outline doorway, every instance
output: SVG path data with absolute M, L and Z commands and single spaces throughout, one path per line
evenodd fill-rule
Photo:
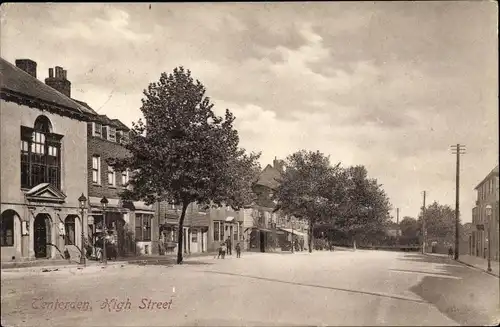
M 35 258 L 50 258 L 51 233 L 50 222 L 50 216 L 47 214 L 38 214 L 34 221 L 34 246 Z

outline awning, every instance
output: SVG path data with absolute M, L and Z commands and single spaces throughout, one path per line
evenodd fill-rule
M 306 235 L 303 233 L 295 230 L 284 228 L 279 228 L 282 230 L 287 232 L 291 234 L 293 234 L 297 236 L 301 236 L 303 237 Z
M 231 222 L 234 221 L 234 217 L 229 216 L 228 218 L 227 216 L 225 221 L 227 222 Z

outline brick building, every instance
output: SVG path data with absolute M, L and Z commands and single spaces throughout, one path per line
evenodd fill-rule
M 499 228 L 499 167 L 498 165 L 476 186 L 477 196 L 476 205 L 472 210 L 473 228 L 471 234 L 469 247 L 472 255 L 486 258 L 488 254 L 488 242 L 491 242 L 491 257 L 495 260 L 499 260 Z M 487 204 L 492 207 L 491 217 L 486 216 L 486 208 Z M 488 240 L 488 226 L 490 228 L 491 238 L 492 239 Z
M 86 225 L 85 217 L 81 217 L 78 199 L 81 194 L 87 195 L 87 138 L 86 127 L 90 111 L 65 95 L 37 80 L 37 63 L 28 59 L 16 60 L 16 67 L 0 57 L 1 104 L 0 109 L 0 135 L 2 155 L 0 161 L 1 187 L 0 201 L 1 223 L 1 262 L 37 259 L 63 259 L 67 250 L 73 259 L 79 260 L 79 248 L 81 244 L 81 227 Z M 52 79 L 66 80 L 67 72 L 60 67 L 56 67 L 56 75 L 51 68 Z
M 208 228 L 210 210 L 201 209 L 197 204 L 193 203 L 188 206 L 183 226 L 183 250 L 185 254 L 194 253 L 200 253 L 209 251 Z M 162 250 L 168 253 L 176 251 L 178 239 L 178 224 L 181 213 L 181 206 L 171 204 L 164 201 L 158 204 L 159 220 L 159 230 L 160 234 L 159 238 Z

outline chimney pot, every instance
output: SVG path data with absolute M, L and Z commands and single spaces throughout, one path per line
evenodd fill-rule
M 65 70 L 61 71 L 63 72 L 63 79 L 65 79 L 66 81 L 67 77 L 67 71 Z
M 54 76 L 54 69 L 53 68 L 49 68 L 49 78 L 53 78 Z
M 55 77 L 59 79 L 62 79 L 62 71 L 63 71 L 62 67 L 58 66 L 56 66 L 55 69 Z
M 37 77 L 37 63 L 34 61 L 30 59 L 17 59 L 15 62 L 16 66 L 21 69 L 35 78 Z

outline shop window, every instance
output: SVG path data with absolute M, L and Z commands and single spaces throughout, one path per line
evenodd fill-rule
M 219 221 L 214 221 L 214 241 L 221 241 L 221 222 Z
M 153 215 L 136 213 L 135 223 L 135 237 L 137 241 L 151 241 L 151 221 L 153 217 Z
M 191 242 L 193 243 L 197 243 L 198 241 L 198 231 L 195 229 L 194 228 L 191 232 Z

